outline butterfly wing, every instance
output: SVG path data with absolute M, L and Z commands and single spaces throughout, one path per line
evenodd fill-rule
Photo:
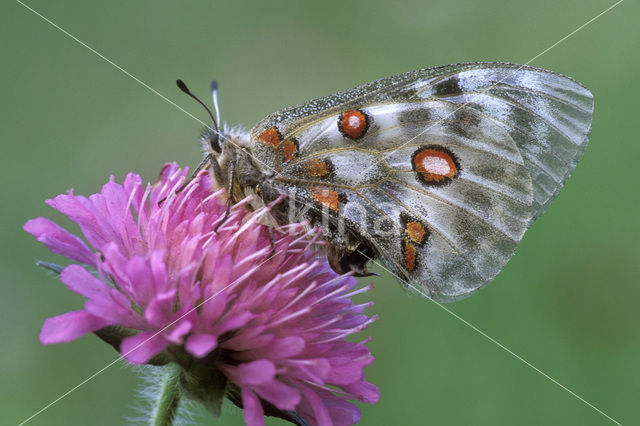
M 531 221 L 540 214 L 557 193 L 584 151 L 591 120 L 592 102 L 590 92 L 572 80 L 544 70 L 501 63 L 478 63 L 456 65 L 416 71 L 372 82 L 356 88 L 281 111 L 265 118 L 250 132 L 255 155 L 271 160 L 277 171 L 274 184 L 317 209 L 323 208 L 346 220 L 346 228 L 365 240 L 384 258 L 391 270 L 421 294 L 440 300 L 454 300 L 470 294 L 492 279 L 504 267 Z

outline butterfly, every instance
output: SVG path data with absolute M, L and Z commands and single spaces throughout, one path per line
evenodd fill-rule
M 437 301 L 451 301 L 466 297 L 491 281 L 504 268 L 529 225 L 546 210 L 572 172 L 587 146 L 593 110 L 593 95 L 577 81 L 551 71 L 508 63 L 479 62 L 458 64 L 422 69 L 384 78 L 282 110 L 265 117 L 249 131 L 208 129 L 202 136 L 205 161 L 219 185 L 226 188 L 233 202 L 244 198 L 247 193 L 257 194 L 266 204 L 283 196 L 287 199 L 277 204 L 273 216 L 281 224 L 306 220 L 322 229 L 322 236 L 327 242 L 326 255 L 334 271 L 367 276 L 367 262 L 380 258 L 407 288 Z M 179 87 L 195 98 L 180 80 Z

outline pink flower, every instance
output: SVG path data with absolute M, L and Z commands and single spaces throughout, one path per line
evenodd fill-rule
M 222 191 L 213 193 L 211 178 L 204 172 L 176 194 L 187 173 L 173 164 L 164 167 L 155 185 L 144 187 L 140 176 L 129 173 L 121 186 L 112 177 L 100 192 L 87 198 L 69 192 L 46 202 L 78 224 L 88 244 L 44 217 L 28 221 L 23 228 L 56 253 L 76 261 L 61 272 L 60 280 L 71 290 L 87 298 L 84 308 L 45 320 L 40 337 L 42 344 L 68 342 L 92 331 L 116 347 L 129 362 L 162 364 L 172 361 L 182 367 L 185 392 L 206 403 L 211 383 L 221 388 L 234 403 L 243 406 L 247 425 L 264 425 L 264 414 L 282 416 L 299 415 L 312 425 L 349 425 L 358 422 L 362 413 L 349 399 L 375 404 L 380 396 L 376 387 L 365 381 L 363 368 L 374 360 L 365 342 L 351 343 L 344 338 L 367 327 L 375 318 L 361 313 L 370 304 L 354 305 L 349 296 L 369 288 L 355 289 L 356 279 L 335 274 L 317 252 L 317 233 L 304 231 L 301 224 L 288 225 L 286 231 L 274 229 L 274 248 L 270 241 L 268 228 L 258 222 L 268 213 L 268 207 L 252 212 L 242 206 L 248 199 L 233 206 L 230 215 L 215 233 L 214 229 L 223 217 L 226 207 Z

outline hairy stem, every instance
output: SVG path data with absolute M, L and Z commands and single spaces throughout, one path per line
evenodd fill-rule
M 164 367 L 165 371 L 160 384 L 160 392 L 152 411 L 149 421 L 149 426 L 169 426 L 173 425 L 182 393 L 179 383 L 180 377 L 180 368 L 174 364 L 170 364 Z

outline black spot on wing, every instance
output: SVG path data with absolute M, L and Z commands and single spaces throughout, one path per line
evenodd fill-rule
M 438 117 L 434 117 L 430 108 L 404 108 L 399 111 L 397 117 L 399 123 L 418 123 L 423 122 L 430 121 Z
M 389 234 L 393 232 L 397 231 L 397 227 L 396 223 L 383 216 L 375 219 L 375 221 L 372 219 L 368 221 L 369 225 L 369 228 L 376 230 L 376 227 L 382 234 Z
M 458 236 L 458 247 L 456 247 L 459 252 L 464 252 L 468 253 L 479 252 L 481 247 L 481 241 L 482 233 L 477 231 L 474 226 L 476 223 L 469 218 L 466 214 L 460 212 L 454 214 L 451 218 L 453 232 Z
M 448 131 L 453 134 L 461 136 L 468 139 L 477 139 L 479 133 L 478 128 L 481 123 L 481 119 L 475 111 L 461 107 L 455 110 L 445 122 Z
M 494 208 L 493 204 L 493 200 L 487 194 L 482 191 L 478 190 L 474 190 L 472 191 L 466 191 L 463 195 L 464 205 L 472 207 L 484 211 L 490 211 Z
M 508 177 L 507 170 L 499 164 L 488 164 L 484 163 L 475 165 L 473 171 L 484 179 L 489 181 L 498 182 L 505 182 Z
M 455 76 L 452 76 L 439 83 L 435 84 L 433 89 L 434 95 L 439 97 L 453 95 L 458 94 L 463 92 L 463 89 L 461 88 L 459 79 Z
M 481 118 L 478 113 L 474 110 L 467 108 L 458 107 L 453 113 L 453 119 L 462 123 L 469 127 L 473 126 L 474 127 L 478 127 L 481 123 Z

